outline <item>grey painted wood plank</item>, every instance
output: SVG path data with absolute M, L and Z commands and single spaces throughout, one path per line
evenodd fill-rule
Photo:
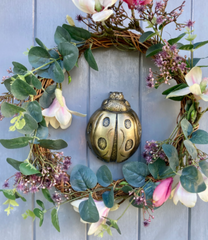
M 24 51 L 33 44 L 33 9 L 32 0 L 21 0 L 21 8 L 18 0 L 12 1 L 2 0 L 0 3 L 1 14 L 0 15 L 0 27 L 1 31 L 0 46 L 1 57 L 0 70 L 0 77 L 9 75 L 6 71 L 9 67 L 12 67 L 12 61 L 17 61 L 28 66 L 27 56 L 23 55 Z M 24 220 L 21 216 L 26 210 L 32 208 L 33 201 L 31 195 L 26 196 L 27 201 L 25 204 L 20 200 L 16 201 L 19 203 L 19 207 L 15 207 L 15 210 L 13 210 L 8 218 L 5 211 L 4 210 L 7 206 L 2 204 L 6 201 L 6 199 L 1 192 L 0 197 L 0 216 L 1 214 L 0 227 L 1 239 L 5 239 L 10 240 L 14 239 L 21 240 L 33 240 L 33 226 L 32 219 Z M 5 179 L 13 175 L 17 171 L 5 162 L 7 157 L 12 157 L 18 160 L 25 160 L 28 154 L 28 148 L 11 150 L 7 150 L 1 144 L 0 149 L 1 154 L 0 159 L 1 163 L 0 178 L 1 187 Z M 7 118 L 0 122 L 0 130 L 1 128 L 0 138 L 6 138 L 4 139 L 21 136 L 19 135 L 21 134 L 9 132 L 9 128 L 10 124 Z M 5 87 L 1 84 L 0 89 L 1 93 L 6 91 Z M 10 188 L 12 188 L 13 181 L 10 181 Z
M 143 150 L 146 140 L 163 140 L 168 138 L 175 126 L 176 121 L 180 108 L 179 103 L 170 100 L 166 100 L 162 93 L 166 89 L 170 87 L 166 85 L 161 86 L 157 89 L 148 89 L 146 86 L 146 78 L 150 67 L 154 71 L 158 70 L 154 65 L 152 60 L 142 57 L 142 76 L 140 80 L 140 88 L 141 90 L 140 99 L 142 107 L 141 111 L 142 113 L 142 125 L 143 129 L 142 142 L 141 146 Z M 162 207 L 154 212 L 154 219 L 148 227 L 143 227 L 143 215 L 141 210 L 141 222 L 140 240 L 161 239 L 179 239 L 183 240 L 188 239 L 188 209 L 180 204 L 176 206 L 173 204 L 172 200 L 168 200 Z M 164 31 L 164 38 L 169 39 L 174 38 L 183 32 L 175 31 L 174 24 L 170 24 L 168 28 Z M 184 12 L 180 17 L 180 22 L 187 22 L 191 17 L 191 1 L 187 1 Z M 167 9 L 170 10 L 174 9 L 183 2 L 179 0 L 169 1 Z M 170 85 L 175 85 L 173 80 Z M 184 55 L 188 53 L 184 52 L 180 53 Z
M 208 212 L 208 203 L 203 202 L 198 195 L 197 199 L 197 203 L 195 207 L 191 209 L 191 240 L 199 240 L 206 239 L 208 235 L 208 230 L 206 226 L 206 222 L 208 221 L 207 210 Z M 204 41 L 208 39 L 207 25 L 207 21 L 204 21 L 202 17 L 207 11 L 208 7 L 208 2 L 206 1 L 203 2 L 203 6 L 200 6 L 195 0 L 194 2 L 194 14 L 193 18 L 195 22 L 194 27 L 195 30 L 194 33 L 197 34 L 197 39 L 196 37 L 195 42 L 197 42 Z M 207 57 L 208 46 L 206 45 L 194 51 L 194 57 L 199 58 Z M 208 131 L 207 119 L 208 113 L 206 113 L 203 117 L 199 123 L 200 124 L 199 128 Z M 197 147 L 201 149 L 203 151 L 208 153 L 208 149 L 207 145 L 198 145 Z M 200 105 L 204 111 L 208 106 L 208 103 L 201 100 Z M 200 61 L 198 65 L 208 65 L 208 59 L 204 59 Z M 202 68 L 203 76 L 203 78 L 208 76 L 208 69 L 206 68 Z
M 102 49 L 94 51 L 94 55 L 98 65 L 99 71 L 90 70 L 90 116 L 101 106 L 103 100 L 108 98 L 111 91 L 116 91 L 123 92 L 125 99 L 130 103 L 133 110 L 139 115 L 139 53 L 137 52 L 128 53 L 119 51 L 113 48 L 111 49 Z M 131 238 L 136 240 L 138 237 L 138 209 L 130 208 L 125 214 L 123 218 L 119 220 L 119 224 L 123 230 L 123 234 L 121 236 L 116 233 L 114 235 L 111 239 L 116 239 L 118 238 L 122 240 Z M 139 155 L 139 148 L 134 155 L 130 159 L 123 163 L 105 163 L 101 161 L 94 156 L 90 150 L 89 153 L 90 167 L 95 173 L 99 167 L 104 164 L 108 166 L 112 173 L 114 179 L 123 178 L 122 171 L 121 171 L 123 164 L 129 161 L 138 161 Z M 109 216 L 114 219 L 121 214 L 127 204 L 123 204 L 116 212 L 112 212 Z M 110 239 L 110 237 L 106 234 L 103 239 Z M 95 239 L 97 238 L 89 236 L 89 239 Z M 125 229 L 128 229 L 128 234 L 127 232 Z
M 57 25 L 61 26 L 65 22 L 65 18 L 68 13 L 74 20 L 79 11 L 72 2 L 67 0 L 61 1 L 53 0 L 49 2 L 46 0 L 42 1 L 38 0 L 36 6 L 36 37 L 40 38 L 47 47 L 53 47 L 57 45 L 54 42 L 54 35 Z M 85 224 L 81 223 L 79 214 L 74 211 L 69 203 L 61 206 L 59 212 L 59 218 L 61 231 L 59 234 L 52 225 L 50 217 L 50 213 L 47 213 L 44 220 L 43 227 L 39 228 L 39 221 L 36 222 L 36 239 L 40 239 L 49 238 L 50 240 L 57 239 L 69 240 L 67 239 L 81 240 L 86 238 L 86 228 Z M 72 125 L 68 129 L 64 130 L 60 129 L 56 130 L 51 127 L 49 129 L 49 133 L 52 138 L 56 139 L 60 138 L 65 140 L 68 144 L 67 148 L 63 150 L 65 156 L 72 156 L 72 164 L 69 170 L 69 174 L 75 164 L 80 164 L 87 165 L 87 148 L 85 135 L 85 131 L 87 123 L 87 117 L 84 118 L 73 115 Z M 62 87 L 63 89 L 63 95 L 66 100 L 66 104 L 70 110 L 76 111 L 87 114 L 88 107 L 89 89 L 88 82 L 89 68 L 83 56 L 78 63 L 79 67 L 74 69 L 71 73 L 72 81 L 69 85 L 66 77 Z M 46 202 L 40 194 L 36 195 L 36 199 L 42 199 L 46 204 L 46 208 L 50 208 L 51 204 Z M 82 25 L 76 22 L 77 27 Z

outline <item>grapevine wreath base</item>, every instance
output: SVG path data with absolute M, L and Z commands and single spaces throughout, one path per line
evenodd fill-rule
M 58 209 L 65 203 L 71 203 L 75 210 L 79 212 L 82 220 L 91 224 L 88 234 L 94 234 L 102 237 L 105 231 L 112 236 L 111 227 L 121 233 L 117 222 L 131 205 L 143 209 L 144 226 L 148 226 L 154 217 L 153 212 L 171 197 L 176 205 L 179 201 L 188 207 L 194 207 L 197 200 L 197 193 L 203 201 L 208 202 L 208 171 L 207 154 L 197 148 L 195 144 L 208 144 L 208 132 L 199 129 L 199 121 L 208 109 L 202 110 L 198 102 L 202 100 L 208 101 L 208 82 L 207 78 L 202 79 L 202 66 L 196 66 L 201 59 L 193 57 L 193 52 L 208 43 L 208 41 L 192 43 L 197 36 L 193 34 L 193 29 L 194 22 L 190 21 L 184 24 L 178 23 L 178 18 L 182 13 L 185 2 L 168 13 L 166 9 L 169 0 L 155 2 L 151 0 L 135 1 L 111 1 L 89 0 L 83 1 L 81 7 L 78 0 L 72 0 L 76 6 L 87 13 L 86 17 L 78 15 L 77 20 L 85 23 L 92 32 L 76 27 L 72 19 L 67 15 L 68 24 L 57 27 L 54 37 L 57 47 L 49 50 L 38 38 L 36 41 L 38 45 L 28 50 L 28 58 L 32 68 L 31 72 L 20 63 L 13 62 L 13 70 L 9 69 L 10 77 L 3 77 L 3 82 L 8 92 L 0 96 L 1 104 L 1 118 L 11 118 L 9 131 L 19 131 L 23 136 L 13 139 L 0 139 L 0 144 L 9 149 L 20 148 L 29 145 L 30 149 L 27 159 L 20 161 L 8 157 L 6 161 L 18 171 L 13 177 L 14 181 L 13 188 L 8 190 L 10 178 L 6 180 L 1 191 L 7 199 L 4 204 L 9 206 L 4 210 L 9 214 L 14 207 L 18 206 L 17 199 L 27 200 L 20 194 L 42 192 L 46 200 L 54 204 L 52 208 L 46 209 L 43 201 L 37 200 L 37 207 L 22 214 L 23 218 L 31 217 L 40 219 L 40 227 L 43 222 L 45 213 L 51 210 L 51 220 L 54 227 L 59 231 Z M 48 139 L 48 125 L 57 128 L 67 129 L 71 124 L 73 114 L 83 117 L 86 115 L 69 110 L 62 95 L 62 83 L 67 74 L 69 83 L 73 80 L 70 75 L 70 71 L 78 65 L 78 58 L 83 54 L 90 67 L 99 70 L 91 50 L 98 48 L 108 48 L 113 46 L 122 51 L 138 51 L 153 59 L 159 71 L 154 73 L 150 70 L 146 80 L 149 88 L 157 88 L 162 84 L 171 84 L 175 81 L 176 85 L 172 86 L 162 94 L 170 100 L 181 102 L 180 112 L 176 120 L 176 125 L 169 138 L 162 141 L 147 141 L 142 157 L 136 162 L 129 162 L 123 165 L 123 179 L 114 180 L 108 167 L 104 165 L 99 168 L 96 174 L 86 166 L 76 165 L 72 170 L 70 176 L 66 173 L 71 163 L 71 157 L 64 156 L 60 149 L 67 147 L 67 143 L 62 139 L 54 140 Z M 184 32 L 174 39 L 164 40 L 162 34 L 168 23 L 174 23 L 179 32 L 185 28 Z M 127 207 L 119 218 L 115 220 L 108 218 L 109 210 L 116 210 L 125 200 L 130 202 Z M 190 58 L 182 57 L 178 54 L 185 50 L 190 51 Z M 145 21 L 148 25 L 149 31 L 144 31 L 140 25 L 140 21 Z M 173 186 L 173 178 L 178 175 L 177 185 Z M 184 37 L 189 43 L 183 44 L 178 42 Z M 124 8 L 124 3 L 130 10 L 130 16 Z M 51 194 L 55 186 L 56 191 Z

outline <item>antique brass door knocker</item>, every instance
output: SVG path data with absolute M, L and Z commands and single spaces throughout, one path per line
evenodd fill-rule
M 119 92 L 111 92 L 109 99 L 104 100 L 100 109 L 97 110 L 91 117 L 87 126 L 86 134 L 89 147 L 99 159 L 103 160 L 107 162 L 117 162 L 119 163 L 124 161 L 134 154 L 140 144 L 141 134 L 142 133 L 141 126 L 139 119 L 136 113 L 132 110 L 130 105 L 128 101 L 124 99 L 123 93 Z

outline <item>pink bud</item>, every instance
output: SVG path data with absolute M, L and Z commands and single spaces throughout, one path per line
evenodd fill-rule
M 171 177 L 160 181 L 160 183 L 155 189 L 153 195 L 153 200 L 155 207 L 159 207 L 160 206 L 165 202 L 166 202 L 169 197 L 171 193 L 171 187 L 173 182 L 173 178 Z

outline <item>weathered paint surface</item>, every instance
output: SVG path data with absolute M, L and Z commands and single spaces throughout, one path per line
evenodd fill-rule
M 86 145 L 85 130 L 87 122 L 94 111 L 99 108 L 103 100 L 107 98 L 110 91 L 122 91 L 124 95 L 140 118 L 143 130 L 140 148 L 128 161 L 137 161 L 140 157 L 146 140 L 162 140 L 169 136 L 174 126 L 179 109 L 179 104 L 165 99 L 161 94 L 167 86 L 163 86 L 156 90 L 146 88 L 145 81 L 149 67 L 153 67 L 152 59 L 148 59 L 136 52 L 131 53 L 121 52 L 114 49 L 100 50 L 93 51 L 99 67 L 99 73 L 89 68 L 84 58 L 79 59 L 79 68 L 72 70 L 72 81 L 69 86 L 65 80 L 63 89 L 69 109 L 88 114 L 86 118 L 82 118 L 74 116 L 72 126 L 66 130 L 55 130 L 50 127 L 50 136 L 56 138 L 62 138 L 70 144 L 64 153 L 72 157 L 73 165 L 80 163 L 89 166 L 95 171 L 103 164 L 89 150 Z M 81 12 L 77 9 L 70 0 L 20 0 L 1 0 L 0 5 L 1 12 L 0 17 L 0 28 L 1 32 L 0 45 L 1 58 L 0 71 L 0 76 L 7 75 L 6 69 L 10 67 L 12 61 L 17 61 L 29 67 L 27 57 L 22 54 L 34 44 L 34 37 L 40 38 L 48 48 L 55 46 L 53 38 L 56 27 L 63 24 L 67 14 L 74 18 Z M 148 228 L 143 227 L 142 212 L 132 207 L 126 212 L 124 217 L 118 222 L 122 232 L 121 236 L 113 231 L 114 237 L 104 236 L 103 240 L 114 239 L 152 240 L 156 239 L 165 240 L 203 240 L 207 238 L 208 232 L 206 224 L 207 220 L 208 205 L 199 200 L 195 208 L 190 210 L 180 204 L 176 207 L 170 199 L 163 207 L 155 212 L 155 219 Z M 54 239 L 71 240 L 98 239 L 92 236 L 87 236 L 88 227 L 81 223 L 78 214 L 74 212 L 69 204 L 62 206 L 59 211 L 61 234 L 55 230 L 50 221 L 50 213 L 46 214 L 43 227 L 39 228 L 38 220 L 33 223 L 30 219 L 25 221 L 21 216 L 26 210 L 34 208 L 36 199 L 41 199 L 40 193 L 35 196 L 27 195 L 27 205 L 20 202 L 20 206 L 7 218 L 3 204 L 5 198 L 1 193 L 0 198 L 0 231 L 2 240 L 27 240 Z M 200 5 L 191 0 L 186 3 L 185 11 L 180 22 L 188 21 L 192 17 L 196 22 L 195 28 L 198 36 L 197 41 L 208 39 L 207 22 L 203 20 L 208 8 L 208 3 L 204 0 Z M 6 163 L 6 157 L 14 157 L 19 160 L 24 160 L 28 152 L 21 149 L 9 151 L 0 146 L 1 157 L 0 184 L 15 171 Z M 9 121 L 0 122 L 1 131 L 0 138 L 17 137 L 17 133 L 8 132 Z M 122 177 L 121 169 L 123 164 L 111 164 L 107 164 L 111 170 L 115 179 Z M 110 217 L 116 219 L 128 205 L 124 203 L 118 211 L 110 213 Z M 207 57 L 208 46 L 197 51 L 195 57 Z M 179 5 L 183 1 L 179 0 L 170 1 L 169 9 Z M 201 129 L 208 130 L 207 124 L 205 120 L 201 122 Z M 172 38 L 179 34 L 168 28 Z M 1 84 L 0 89 L 3 93 L 6 89 Z M 203 73 L 207 76 L 208 70 L 203 69 Z M 49 209 L 51 204 L 46 204 Z M 79 22 L 77 26 L 83 26 Z M 167 39 L 170 36 L 166 33 Z M 203 65 L 207 65 L 206 60 Z

